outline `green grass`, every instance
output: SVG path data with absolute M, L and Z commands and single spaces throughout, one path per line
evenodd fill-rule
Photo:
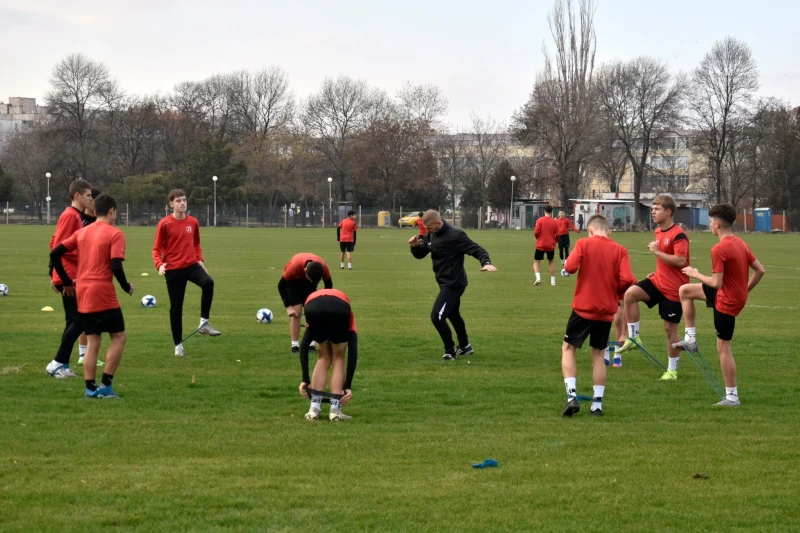
M 332 230 L 202 229 L 207 265 L 217 284 L 211 322 L 224 333 L 220 338 L 191 337 L 185 359 L 172 356 L 166 287 L 150 261 L 153 228 L 124 228 L 128 241 L 126 272 L 137 288 L 133 299 L 120 294 L 129 337 L 115 386 L 125 401 L 84 401 L 81 380 L 52 380 L 43 371 L 55 352 L 64 322 L 59 297 L 52 293 L 45 275 L 50 227 L 0 226 L 0 282 L 9 285 L 12 292 L 0 304 L 0 531 L 86 531 L 99 526 L 121 531 L 375 531 L 495 531 L 510 530 L 573 531 L 800 530 L 798 463 L 800 406 L 797 394 L 798 236 L 744 236 L 768 271 L 738 321 L 734 343 L 742 405 L 739 409 L 711 408 L 716 399 L 697 369 L 684 357 L 678 382 L 658 382 L 659 373 L 638 353 L 626 354 L 624 368 L 609 370 L 604 419 L 559 416 L 565 400 L 560 369 L 560 346 L 576 278 L 560 279 L 557 287 L 532 285 L 532 236 L 527 232 L 471 232 L 490 253 L 499 273 L 478 273 L 478 262 L 467 259 L 470 284 L 461 304 L 476 352 L 468 361 L 441 362 L 442 347 L 428 317 L 437 290 L 428 260 L 413 260 L 405 243 L 411 231 L 361 230 L 352 273 L 338 271 L 338 248 Z M 346 424 L 304 422 L 307 403 L 298 394 L 300 367 L 289 351 L 288 326 L 275 288 L 286 260 L 296 251 L 316 251 L 334 267 L 334 283 L 351 297 L 359 329 L 361 353 L 352 402 L 345 411 L 355 419 Z M 635 273 L 640 279 L 654 269 L 645 234 L 615 234 L 630 249 Z M 643 311 L 642 337 L 655 355 L 665 362 L 664 335 L 656 311 Z M 718 377 L 710 312 L 699 310 L 699 342 Z M 713 236 L 692 234 L 692 263 L 708 273 Z M 199 289 L 189 285 L 184 330 L 194 327 L 199 313 Z M 579 393 L 591 392 L 589 351 L 579 351 Z M 272 325 L 258 325 L 254 316 L 259 307 L 271 307 L 277 318 Z M 145 293 L 157 296 L 159 307 L 144 310 L 138 302 Z M 470 463 L 497 458 L 498 469 L 473 470 Z

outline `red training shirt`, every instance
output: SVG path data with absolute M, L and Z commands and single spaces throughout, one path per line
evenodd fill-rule
M 628 252 L 624 247 L 607 237 L 597 235 L 592 237 L 578 240 L 574 250 L 566 261 L 565 268 L 571 275 L 579 270 L 572 306 L 575 312 L 584 319 L 608 322 L 612 322 L 619 305 L 619 301 L 629 287 L 637 282 L 632 272 Z
M 94 313 L 119 308 L 120 306 L 113 283 L 113 273 L 111 267 L 111 259 L 125 259 L 125 239 L 123 233 L 117 228 L 105 222 L 99 221 L 76 233 L 71 237 L 62 243 L 68 251 L 78 251 L 78 270 L 75 284 L 79 313 Z
M 748 295 L 748 276 L 749 266 L 757 260 L 745 242 L 736 236 L 730 236 L 724 238 L 711 249 L 712 265 L 712 272 L 723 274 L 722 286 L 717 293 L 715 307 L 721 313 L 733 316 L 737 316 L 745 306 Z
M 553 251 L 555 248 L 557 240 L 558 225 L 554 218 L 548 216 L 544 216 L 537 219 L 534 230 L 534 234 L 537 240 L 536 243 L 536 249 L 544 251 Z
M 336 289 L 323 289 L 313 292 L 307 299 L 305 305 L 307 306 L 310 301 L 316 298 L 323 297 L 334 297 L 344 301 L 350 306 L 350 300 L 344 292 Z M 357 332 L 353 311 L 351 308 L 350 315 L 350 323 L 348 331 Z
M 426 235 L 427 231 L 427 229 L 423 223 L 421 218 L 415 221 L 413 225 L 418 228 L 419 233 L 420 237 Z
M 78 231 L 83 228 L 83 223 L 80 211 L 71 206 L 66 208 L 59 218 L 55 232 L 50 242 L 50 250 L 52 251 Z M 75 252 L 62 255 L 62 263 L 67 274 L 72 280 L 76 279 L 78 271 L 78 254 Z M 57 272 L 53 268 L 52 277 L 53 284 L 62 285 L 63 282 Z
M 357 226 L 356 222 L 348 217 L 340 222 L 339 226 L 341 229 L 339 242 L 350 243 L 355 242 L 355 238 L 354 234 L 357 230 Z
M 656 270 L 650 279 L 659 291 L 668 299 L 676 302 L 680 302 L 679 287 L 690 282 L 688 276 L 682 273 L 681 268 L 671 266 L 657 258 L 656 263 Z M 665 231 L 658 227 L 655 231 L 655 239 L 658 244 L 658 250 L 668 255 L 682 256 L 687 258 L 686 266 L 689 266 L 689 239 L 679 225 L 675 224 Z
M 167 270 L 177 270 L 187 268 L 198 262 L 204 260 L 200 243 L 199 224 L 196 218 L 188 215 L 183 219 L 179 220 L 171 215 L 161 220 L 157 227 L 152 254 L 156 269 L 160 269 L 161 264 L 167 264 Z
M 555 219 L 558 226 L 557 235 L 558 236 L 568 235 L 570 230 L 570 229 L 579 234 L 579 230 L 577 229 L 569 218 L 565 217 L 566 218 L 559 218 Z
M 331 280 L 331 275 L 327 265 L 319 256 L 309 253 L 300 253 L 293 256 L 286 265 L 282 276 L 286 281 L 297 280 L 306 280 L 306 274 L 305 267 L 308 262 L 320 262 L 323 266 L 323 280 Z

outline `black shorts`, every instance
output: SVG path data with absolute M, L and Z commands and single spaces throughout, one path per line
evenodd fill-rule
M 305 308 L 305 314 L 308 330 L 311 334 L 314 341 L 318 343 L 329 341 L 336 344 L 348 342 L 350 330 L 351 314 L 351 306 L 343 300 L 334 296 L 320 296 L 311 300 Z
M 555 250 L 545 251 L 537 249 L 535 251 L 534 259 L 538 261 L 542 260 L 546 253 L 548 261 L 553 261 L 554 257 Z
M 664 321 L 672 323 L 679 324 L 682 317 L 682 307 L 680 301 L 674 301 L 667 298 L 660 292 L 648 277 L 636 284 L 647 293 L 649 300 L 646 304 L 651 309 L 657 305 L 659 306 L 659 314 Z
M 559 248 L 569 248 L 570 246 L 570 238 L 569 234 L 565 234 L 567 235 L 562 235 L 558 237 L 558 244 Z
M 88 335 L 99 335 L 103 333 L 119 333 L 125 331 L 125 324 L 121 308 L 114 309 L 91 313 L 81 313 L 80 316 L 84 331 Z
M 717 337 L 722 340 L 727 341 L 732 340 L 735 327 L 735 323 L 736 317 L 721 312 L 716 309 L 716 297 L 718 290 L 703 283 L 703 291 L 706 298 L 706 306 L 714 309 L 714 324 Z
M 317 290 L 317 285 L 312 284 L 310 281 L 302 279 L 286 281 L 285 284 L 285 295 L 283 292 L 281 295 L 283 302 L 285 308 L 291 307 L 299 305 L 304 305 L 309 296 Z
M 588 336 L 589 344 L 592 348 L 603 350 L 607 349 L 611 328 L 612 322 L 589 320 L 582 317 L 573 310 L 568 321 L 566 331 L 564 337 L 564 341 L 580 349 Z
M 340 242 L 340 251 L 343 252 L 353 252 L 354 250 L 355 243 L 351 242 Z

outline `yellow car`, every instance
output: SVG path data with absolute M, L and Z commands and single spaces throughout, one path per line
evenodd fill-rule
M 412 228 L 416 221 L 420 219 L 417 213 L 412 213 L 399 219 L 399 225 L 401 227 L 407 226 Z

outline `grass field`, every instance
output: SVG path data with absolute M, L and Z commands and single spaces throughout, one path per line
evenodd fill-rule
M 559 416 L 565 401 L 560 365 L 560 347 L 576 278 L 558 279 L 558 287 L 532 286 L 532 236 L 527 232 L 471 232 L 471 236 L 488 250 L 499 273 L 478 273 L 478 262 L 467 258 L 470 285 L 461 304 L 476 353 L 468 360 L 441 362 L 442 347 L 428 317 L 436 290 L 429 260 L 415 261 L 405 243 L 412 231 L 360 230 L 353 272 L 333 270 L 334 285 L 350 295 L 359 329 L 361 350 L 352 403 L 344 410 L 355 417 L 352 423 L 305 422 L 306 401 L 296 393 L 301 376 L 297 358 L 289 353 L 288 325 L 275 288 L 285 263 L 295 251 L 314 251 L 336 268 L 339 250 L 332 230 L 202 229 L 207 265 L 217 284 L 211 322 L 224 333 L 220 338 L 191 337 L 183 359 L 172 356 L 166 287 L 153 268 L 150 252 L 154 228 L 124 228 L 128 244 L 125 268 L 137 291 L 132 299 L 120 294 L 129 340 L 114 386 L 124 401 L 84 401 L 82 380 L 55 380 L 44 374 L 63 329 L 62 305 L 46 279 L 47 245 L 53 228 L 0 226 L 0 282 L 10 286 L 10 296 L 0 299 L 0 531 L 88 531 L 98 527 L 122 531 L 506 531 L 800 531 L 798 355 L 798 236 L 744 236 L 768 271 L 738 321 L 734 343 L 742 405 L 739 409 L 712 408 L 716 396 L 686 356 L 677 382 L 658 382 L 659 374 L 639 353 L 626 354 L 622 369 L 610 369 L 602 420 L 583 412 L 569 420 Z M 645 234 L 615 234 L 615 238 L 630 248 L 634 272 L 640 279 L 654 269 Z M 642 339 L 666 363 L 663 331 L 656 312 L 643 310 Z M 720 380 L 711 313 L 699 310 L 699 343 Z M 713 236 L 692 234 L 692 263 L 708 274 Z M 199 313 L 199 289 L 189 285 L 183 329 L 195 328 Z M 590 361 L 587 347 L 579 353 L 578 393 L 591 393 Z M 277 318 L 272 325 L 258 325 L 254 315 L 259 307 L 271 307 Z M 159 307 L 144 310 L 138 302 L 145 293 L 157 296 Z M 499 469 L 474 470 L 471 463 L 497 458 Z

